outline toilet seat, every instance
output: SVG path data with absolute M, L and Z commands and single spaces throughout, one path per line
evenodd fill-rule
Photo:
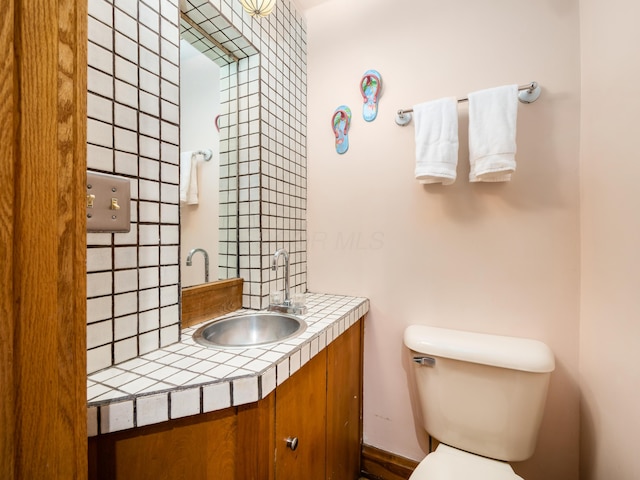
M 457 449 L 441 443 L 436 450 L 425 457 L 414 471 L 409 480 L 525 480 L 516 474 L 508 463 L 483 457 Z

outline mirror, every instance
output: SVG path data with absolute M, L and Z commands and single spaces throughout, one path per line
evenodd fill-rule
M 208 260 L 209 281 L 239 277 L 238 236 L 238 135 L 242 125 L 239 110 L 238 92 L 248 80 L 241 75 L 241 65 L 258 52 L 210 3 L 196 0 L 181 0 L 180 88 L 181 198 L 181 283 L 183 287 L 197 285 L 205 282 L 206 261 Z

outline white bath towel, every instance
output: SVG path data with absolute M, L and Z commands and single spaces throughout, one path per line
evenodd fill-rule
M 415 122 L 416 159 L 415 178 L 422 184 L 441 183 L 445 185 L 450 185 L 455 181 L 458 156 L 458 130 L 457 101 L 453 96 L 416 105 L 413 107 Z
M 470 168 L 469 181 L 474 182 L 495 182 L 510 181 L 512 173 L 516 170 L 516 127 L 518 100 L 518 85 L 508 85 L 479 91 L 469 94 L 469 148 Z
M 180 203 L 191 205 L 198 204 L 198 195 L 196 155 L 191 151 L 181 152 L 180 159 Z

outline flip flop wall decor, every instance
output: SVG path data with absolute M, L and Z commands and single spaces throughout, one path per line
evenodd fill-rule
M 350 109 L 347 105 L 342 105 L 337 107 L 332 117 L 332 127 L 335 137 L 335 147 L 338 154 L 343 154 L 348 150 L 349 146 L 348 131 L 349 131 L 352 114 Z
M 381 95 L 382 87 L 382 81 L 380 73 L 375 70 L 369 70 L 364 73 L 360 83 L 360 90 L 364 101 L 363 110 L 363 119 L 368 122 L 374 121 L 377 116 L 378 110 L 378 102 Z

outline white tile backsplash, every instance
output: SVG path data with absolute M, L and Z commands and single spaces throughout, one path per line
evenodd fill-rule
M 179 250 L 177 246 L 166 246 L 162 245 L 160 249 L 160 260 L 161 264 L 174 264 L 178 263 L 178 254 Z
M 139 335 L 139 352 L 141 355 L 157 349 L 160 347 L 159 340 L 159 331 L 153 331 L 145 333 Z
M 113 171 L 113 151 L 110 149 L 95 145 L 87 144 L 87 167 L 89 168 L 108 172 Z
M 138 18 L 140 23 L 144 25 L 153 31 L 158 31 L 159 24 L 160 18 L 157 11 L 152 10 L 151 8 L 141 2 L 139 6 Z
M 106 345 L 99 347 L 87 350 L 87 368 L 88 372 L 94 372 L 103 369 L 112 365 L 112 358 L 111 354 L 112 350 L 110 345 Z
M 110 296 L 91 298 L 87 300 L 87 324 L 93 323 L 98 321 L 112 318 L 112 313 L 111 309 L 112 303 L 112 297 Z
M 134 246 L 130 247 L 121 247 L 114 249 L 114 265 L 116 269 L 133 268 L 137 267 L 137 247 Z
M 107 123 L 89 118 L 87 121 L 87 142 L 104 147 L 113 147 L 113 126 Z
M 137 311 L 137 293 L 133 292 L 133 293 L 118 294 L 113 296 L 114 308 L 114 316 L 117 317 L 133 313 Z
M 88 44 L 88 65 L 109 75 L 113 75 L 113 54 L 111 50 L 102 47 L 94 43 L 90 42 Z
M 145 268 L 141 268 L 138 273 L 139 273 L 139 287 L 142 289 L 154 287 L 158 286 L 160 281 L 159 268 L 154 266 L 154 267 Z
M 112 320 L 105 320 L 107 321 L 98 322 L 87 325 L 87 348 L 93 348 L 108 343 L 112 341 Z
M 114 125 L 127 129 L 133 130 L 137 129 L 137 111 L 134 109 L 118 103 L 115 103 L 114 108 Z
M 134 86 L 137 86 L 138 82 L 138 68 L 136 64 L 120 56 L 115 56 L 115 74 L 116 78 Z
M 122 340 L 114 342 L 114 363 L 118 364 L 118 363 L 126 361 L 136 357 L 138 353 L 137 345 L 137 341 L 136 337 L 133 337 Z
M 114 340 L 121 340 L 130 337 L 136 337 L 137 331 L 137 315 L 128 315 L 121 317 L 116 317 L 114 320 Z M 134 339 L 137 342 L 135 338 Z
M 103 272 L 101 273 L 89 273 L 87 276 L 87 296 L 88 298 L 106 295 L 110 295 L 112 292 L 112 272 Z
M 133 108 L 138 108 L 138 91 L 136 87 L 117 78 L 116 78 L 114 82 L 115 88 L 115 100 L 121 103 L 128 105 Z
M 137 270 L 120 270 L 114 272 L 114 293 L 120 293 L 134 291 L 138 289 L 138 274 Z
M 160 95 L 160 80 L 157 75 L 147 71 L 142 68 L 139 72 L 139 76 L 140 88 L 145 91 L 151 94 L 156 95 Z
M 122 57 L 130 61 L 135 64 L 138 64 L 138 46 L 137 42 L 117 31 L 115 33 L 115 46 L 114 50 L 117 55 Z
M 113 9 L 112 5 L 108 2 L 104 0 L 88 0 L 88 12 L 90 16 L 110 26 L 113 25 L 112 16 L 113 18 Z
M 116 126 L 113 129 L 113 142 L 115 149 L 131 153 L 138 153 L 138 136 L 136 132 Z M 132 87 L 126 87 L 129 88 L 134 88 Z
M 130 0 L 115 0 L 114 3 L 117 8 L 134 18 L 137 18 L 138 12 L 138 2 L 134 2 Z
M 160 329 L 160 346 L 165 347 L 180 340 L 180 325 L 176 323 Z
M 159 329 L 159 313 L 157 309 L 139 313 L 139 331 L 141 333 Z
M 118 33 L 123 35 L 127 37 L 133 41 L 133 42 L 137 42 L 138 38 L 138 25 L 135 19 L 130 16 L 119 9 L 115 9 L 114 13 L 115 29 Z
M 112 252 L 110 248 L 92 248 L 87 250 L 87 272 L 95 272 L 105 270 L 112 270 Z

